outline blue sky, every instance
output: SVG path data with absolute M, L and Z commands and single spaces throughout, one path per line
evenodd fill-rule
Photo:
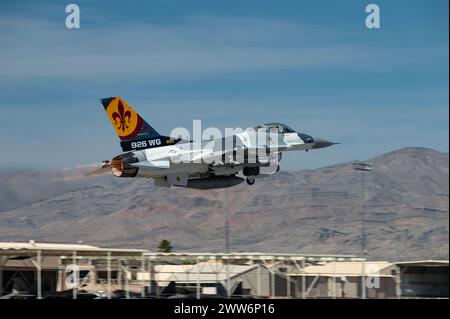
M 98 162 L 121 152 L 118 140 L 99 102 L 102 97 L 120 95 L 160 132 L 168 133 L 175 127 L 192 127 L 192 120 L 201 118 L 204 127 L 248 127 L 263 122 L 282 122 L 303 132 L 344 143 L 332 148 L 306 153 L 289 154 L 281 164 L 290 169 L 319 167 L 356 159 L 363 159 L 406 146 L 422 146 L 448 152 L 448 67 L 448 1 L 376 1 L 381 9 L 381 30 L 365 29 L 365 7 L 370 1 L 347 0 L 343 1 L 197 1 L 151 0 L 147 1 L 74 1 L 81 9 L 81 29 L 70 30 L 65 27 L 67 1 L 13 1 L 0 3 L 0 110 L 4 135 L 0 135 L 0 168 L 53 168 Z

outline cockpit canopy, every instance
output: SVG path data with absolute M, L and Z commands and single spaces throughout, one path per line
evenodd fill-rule
M 272 132 L 274 131 L 279 133 L 280 134 L 293 133 L 297 132 L 288 126 L 280 123 L 266 123 L 268 124 L 259 125 L 253 128 L 256 132 L 266 131 L 268 132 Z

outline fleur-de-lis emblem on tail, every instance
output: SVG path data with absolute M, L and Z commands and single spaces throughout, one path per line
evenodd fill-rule
M 112 115 L 112 119 L 116 122 L 114 123 L 117 127 L 118 124 L 118 130 L 122 130 L 122 132 L 125 132 L 129 127 L 130 122 L 132 114 L 129 110 L 125 111 L 122 101 L 119 100 L 118 105 L 118 112 L 113 112 Z

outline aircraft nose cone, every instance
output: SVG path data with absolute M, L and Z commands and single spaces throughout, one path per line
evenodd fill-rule
M 335 143 L 329 141 L 324 139 L 318 138 L 314 138 L 314 149 L 319 149 L 323 148 L 328 147 L 335 144 Z

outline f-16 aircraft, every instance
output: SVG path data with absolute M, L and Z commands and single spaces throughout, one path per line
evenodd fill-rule
M 110 169 L 116 177 L 134 177 L 153 178 L 156 186 L 167 187 L 175 186 L 199 189 L 213 189 L 231 187 L 241 183 L 245 180 L 238 175 L 244 176 L 247 184 L 253 185 L 257 177 L 272 175 L 279 171 L 279 162 L 282 158 L 282 153 L 290 151 L 306 151 L 323 148 L 336 144 L 322 139 L 312 137 L 306 134 L 297 132 L 286 125 L 278 123 L 271 123 L 257 126 L 226 137 L 204 141 L 193 141 L 180 138 L 161 135 L 136 112 L 120 97 L 103 98 L 101 102 L 120 140 L 120 144 L 124 153 L 115 157 L 110 161 L 104 161 L 101 169 L 91 172 L 85 175 L 96 175 Z

